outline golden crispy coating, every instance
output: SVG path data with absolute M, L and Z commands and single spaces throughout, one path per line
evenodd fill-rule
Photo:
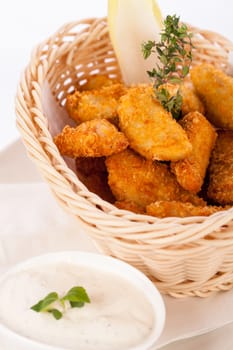
M 67 96 L 66 107 L 70 117 L 79 123 L 80 122 L 101 118 L 112 119 L 117 116 L 117 111 L 119 98 L 126 92 L 126 87 L 122 84 L 114 84 L 107 86 L 105 86 L 97 90 L 85 91 L 81 92 L 77 91 L 72 94 Z
M 117 201 L 113 204 L 120 209 L 131 211 L 137 214 L 145 214 L 145 212 L 144 208 L 135 203 L 131 201 Z
M 209 198 L 216 202 L 220 204 L 229 204 L 233 205 L 233 131 L 219 131 L 217 141 L 211 157 L 209 169 L 209 184 L 207 194 Z
M 95 90 L 100 88 L 104 86 L 109 86 L 118 82 L 115 80 L 113 80 L 109 78 L 105 75 L 94 75 L 89 77 L 86 83 L 82 86 L 80 90 L 82 91 L 87 90 Z
M 176 176 L 177 180 L 181 186 L 185 189 L 195 193 L 199 192 L 203 184 L 211 153 L 214 146 L 217 135 L 214 128 L 212 126 L 204 116 L 198 112 L 191 112 L 184 117 L 180 122 L 180 123 L 186 132 L 190 141 L 192 145 L 192 151 L 190 155 L 185 159 L 171 164 L 171 168 Z
M 216 126 L 228 129 L 233 130 L 233 78 L 228 76 L 223 72 L 215 68 L 211 65 L 207 64 L 202 64 L 199 66 L 195 66 L 191 71 L 191 77 L 196 90 L 199 95 L 202 99 L 205 105 L 208 119 Z
M 99 172 L 106 172 L 107 170 L 105 164 L 105 157 L 100 157 L 96 158 L 92 157 L 80 157 L 75 160 L 77 170 L 81 171 L 84 175 L 88 175 Z
M 204 202 L 203 200 L 181 188 L 181 187 L 177 182 L 175 177 L 169 170 L 168 165 L 157 162 L 158 161 L 153 162 L 145 159 L 139 155 L 128 149 L 120 153 L 111 156 L 106 159 L 106 164 L 108 172 L 108 182 L 112 192 L 118 201 L 131 201 L 142 207 L 143 207 L 155 201 L 162 200 L 182 200 L 191 202 L 195 204 Z
M 170 217 L 178 217 L 201 216 L 208 216 L 218 211 L 223 210 L 224 210 L 224 208 L 215 206 L 196 206 L 190 203 L 185 203 L 178 201 L 157 201 L 159 202 L 152 203 L 146 207 L 147 214 L 161 218 Z
M 150 160 L 171 160 L 176 161 L 185 158 L 191 151 L 192 147 L 184 130 L 161 105 L 153 96 L 154 92 L 152 86 L 131 87 L 128 91 L 120 100 L 120 104 L 118 110 L 121 130 L 124 132 L 129 141 L 131 147 L 146 158 Z
M 203 102 L 200 99 L 197 94 L 191 81 L 190 81 L 186 79 L 183 83 L 180 88 L 182 97 L 182 114 L 183 116 L 191 112 L 193 112 L 197 111 L 204 115 L 205 114 L 205 110 Z
M 180 187 L 180 191 L 179 194 L 175 200 L 177 200 L 183 203 L 190 203 L 196 206 L 205 206 L 207 204 L 205 200 L 197 195 L 188 191 L 187 191 Z
M 75 128 L 71 128 L 70 126 L 65 126 L 61 134 L 60 134 L 54 138 L 54 141 L 59 150 L 61 154 L 66 156 L 75 158 L 78 157 L 97 157 L 108 156 L 115 153 L 120 152 L 128 147 L 128 142 L 126 138 L 123 133 L 119 132 L 116 127 L 106 120 L 104 119 L 96 119 L 81 124 Z

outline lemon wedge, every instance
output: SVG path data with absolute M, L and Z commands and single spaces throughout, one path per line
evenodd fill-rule
M 154 54 L 146 60 L 143 57 L 141 47 L 142 43 L 151 40 L 160 41 L 160 34 L 162 26 L 162 16 L 156 0 L 108 0 L 108 23 L 110 36 L 113 47 L 116 54 L 121 71 L 123 79 L 126 84 L 141 83 L 145 83 L 149 81 L 147 71 L 156 66 L 156 57 Z

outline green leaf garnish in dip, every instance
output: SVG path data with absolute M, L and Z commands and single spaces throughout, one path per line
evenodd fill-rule
M 83 287 L 79 286 L 75 286 L 69 290 L 65 296 L 61 297 L 58 296 L 58 293 L 54 292 L 49 293 L 45 298 L 41 300 L 36 304 L 31 307 L 32 310 L 36 312 L 46 312 L 51 313 L 56 320 L 57 320 L 61 319 L 66 309 L 65 301 L 68 301 L 71 308 L 82 307 L 87 303 L 91 302 L 89 297 L 86 291 Z M 52 304 L 54 303 L 56 302 L 60 305 L 61 309 L 61 310 L 58 309 L 53 307 Z
M 56 301 L 59 300 L 59 297 L 57 293 L 55 292 L 51 292 L 53 293 L 49 293 L 45 298 L 41 300 L 36 304 L 31 307 L 31 309 L 37 312 L 49 311 L 48 310 L 48 306 L 49 306 Z
M 57 309 L 52 309 L 48 311 L 48 312 L 52 314 L 56 320 L 57 320 L 61 319 L 63 315 L 62 312 L 61 312 Z
M 83 287 L 78 286 L 70 289 L 68 292 L 62 299 L 64 302 L 65 300 L 69 301 L 72 308 L 76 307 L 80 307 L 84 306 L 85 303 L 90 303 L 90 299 L 86 291 Z

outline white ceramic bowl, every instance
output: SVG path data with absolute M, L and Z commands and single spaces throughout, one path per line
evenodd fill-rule
M 163 300 L 159 292 L 150 280 L 141 272 L 128 264 L 114 258 L 105 255 L 82 252 L 72 252 L 65 252 L 53 253 L 36 257 L 35 257 L 17 265 L 6 273 L 0 278 L 0 285 L 5 281 L 3 280 L 11 275 L 14 275 L 26 268 L 33 268 L 50 263 L 62 263 L 62 262 L 85 266 L 89 268 L 93 268 L 108 273 L 115 274 L 131 283 L 143 293 L 146 299 L 150 302 L 156 321 L 148 337 L 139 345 L 128 350 L 147 350 L 153 347 L 161 334 L 164 327 L 165 319 L 165 309 Z M 35 341 L 16 333 L 4 325 L 0 323 L 0 336 L 1 350 L 11 350 L 15 349 L 20 350 L 68 350 L 62 347 L 56 347 Z

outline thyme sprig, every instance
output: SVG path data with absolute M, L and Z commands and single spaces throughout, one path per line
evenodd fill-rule
M 161 41 L 156 43 L 156 42 L 150 40 L 142 44 L 143 57 L 146 59 L 153 53 L 157 54 L 158 58 L 160 62 L 157 66 L 147 73 L 154 83 L 154 89 L 157 98 L 165 109 L 172 113 L 172 114 L 175 119 L 179 119 L 181 113 L 182 97 L 180 90 L 180 85 L 183 79 L 188 75 L 192 59 L 192 51 L 193 47 L 192 40 L 192 33 L 188 32 L 188 29 L 186 25 L 180 23 L 180 18 L 175 15 L 172 16 L 168 15 L 164 21 L 164 28 L 160 34 L 161 36 Z M 171 95 L 166 88 L 166 83 L 174 84 L 178 84 L 179 87 L 175 95 Z

